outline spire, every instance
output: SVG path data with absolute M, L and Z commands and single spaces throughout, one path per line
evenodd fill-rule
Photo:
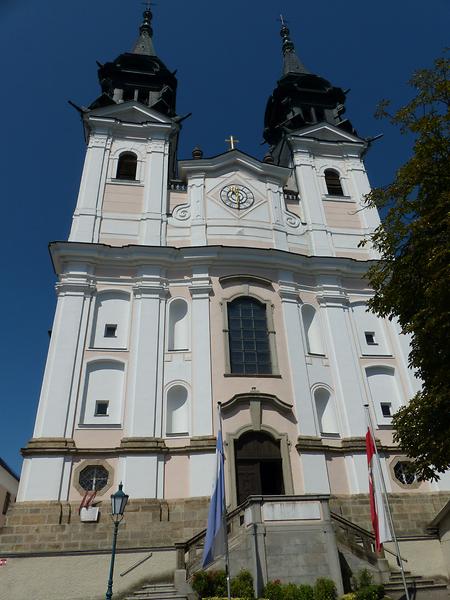
M 282 46 L 283 56 L 283 75 L 286 75 L 290 73 L 295 73 L 306 74 L 310 73 L 299 59 L 295 51 L 294 44 L 290 38 L 290 31 L 286 24 L 283 15 L 280 15 L 281 27 L 280 34 L 283 40 Z
M 151 24 L 152 19 L 153 15 L 149 7 L 143 12 L 143 21 L 140 27 L 139 32 L 140 32 L 139 37 L 132 51 L 135 55 L 136 54 L 151 56 L 155 56 L 155 52 L 152 39 L 153 31 Z

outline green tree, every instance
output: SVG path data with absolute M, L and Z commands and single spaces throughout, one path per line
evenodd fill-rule
M 404 134 L 412 134 L 414 139 L 412 156 L 398 171 L 392 183 L 382 188 L 375 188 L 367 197 L 367 205 L 380 209 L 385 216 L 382 223 L 369 238 L 381 255 L 381 260 L 370 268 L 368 276 L 375 293 L 369 304 L 370 309 L 380 317 L 397 318 L 403 331 L 412 335 L 412 344 L 409 358 L 410 366 L 423 383 L 422 390 L 412 398 L 408 406 L 402 408 L 394 415 L 395 439 L 414 462 L 413 466 L 420 479 L 435 479 L 450 466 L 450 162 L 449 111 L 450 89 L 448 52 L 434 62 L 433 68 L 418 70 L 409 82 L 415 90 L 415 96 L 408 104 L 392 114 L 388 111 L 389 101 L 383 101 L 378 108 L 377 117 L 389 119 Z

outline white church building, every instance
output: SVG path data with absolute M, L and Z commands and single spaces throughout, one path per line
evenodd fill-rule
M 205 157 L 197 146 L 188 160 L 177 159 L 177 144 L 182 122 L 176 111 L 176 79 L 157 55 L 152 44 L 151 13 L 147 9 L 135 48 L 98 68 L 102 94 L 86 109 L 80 109 L 87 145 L 86 156 L 69 239 L 49 244 L 56 275 L 57 305 L 33 437 L 23 451 L 24 460 L 17 500 L 9 517 L 9 528 L 29 506 L 41 515 L 58 508 L 65 536 L 81 527 L 74 552 L 88 548 L 87 528 L 108 528 L 109 497 L 121 481 L 133 507 L 159 506 L 160 514 L 192 501 L 204 519 L 215 470 L 215 446 L 218 427 L 217 405 L 221 402 L 225 445 L 227 505 L 232 512 L 250 497 L 290 498 L 301 503 L 312 499 L 343 520 L 369 530 L 367 461 L 364 442 L 367 404 L 379 444 L 381 464 L 402 548 L 413 575 L 449 576 L 438 532 L 427 527 L 450 498 L 450 476 L 436 483 L 420 482 L 406 468 L 409 459 L 393 441 L 392 416 L 421 386 L 408 366 L 409 342 L 395 321 L 379 318 L 365 309 L 372 294 L 365 273 L 378 254 L 368 245 L 359 245 L 380 223 L 378 212 L 363 203 L 370 187 L 363 159 L 371 143 L 359 136 L 344 114 L 345 92 L 307 69 L 298 58 L 286 26 L 282 26 L 283 73 L 269 99 L 264 120 L 264 138 L 270 148 L 262 161 L 233 146 L 219 156 Z M 31 539 L 5 540 L 16 532 L 0 530 L 0 551 L 16 559 L 32 550 Z M 80 523 L 76 509 L 86 491 L 96 490 L 95 505 L 100 507 L 99 523 Z M 132 513 L 124 519 L 123 547 L 137 549 L 153 545 L 125 535 L 134 518 Z M 186 539 L 207 525 L 199 520 Z M 55 551 L 69 551 L 62 536 Z M 51 547 L 51 539 L 41 542 L 42 551 Z M 434 568 L 423 568 L 427 555 Z

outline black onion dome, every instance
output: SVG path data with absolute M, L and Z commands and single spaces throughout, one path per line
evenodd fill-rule
M 129 101 L 136 100 L 167 116 L 172 117 L 176 115 L 176 98 L 177 80 L 174 73 L 170 72 L 162 61 L 156 54 L 153 46 L 151 22 L 152 14 L 150 10 L 145 10 L 144 19 L 140 27 L 138 39 L 132 51 L 122 54 L 112 62 L 108 62 L 98 68 L 98 76 L 102 91 L 102 95 L 89 107 L 91 108 Z
M 264 121 L 264 140 L 272 146 L 277 145 L 285 135 L 316 123 L 327 122 L 355 134 L 353 127 L 349 121 L 343 118 L 345 98 L 345 93 L 341 88 L 335 87 L 327 80 L 309 72 L 297 56 L 294 45 L 290 38 L 290 33 L 283 20 L 280 34 L 283 39 L 283 74 L 267 103 Z

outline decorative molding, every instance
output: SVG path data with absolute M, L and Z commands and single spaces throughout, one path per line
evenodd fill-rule
M 185 446 L 172 447 L 167 445 L 170 439 L 156 438 L 123 438 L 119 447 L 99 448 L 80 448 L 76 447 L 74 440 L 62 438 L 37 438 L 30 440 L 26 448 L 21 449 L 22 456 L 29 458 L 40 456 L 70 456 L 86 458 L 91 457 L 111 457 L 126 456 L 135 454 L 148 455 L 169 455 L 181 454 L 188 455 L 194 453 L 208 452 L 215 453 L 216 440 L 214 436 L 191 437 Z
M 187 204 L 183 204 L 176 206 L 172 213 L 172 218 L 179 221 L 185 221 L 190 219 L 191 217 L 191 210 L 190 203 L 185 203 Z
M 253 391 L 236 394 L 229 400 L 221 404 L 221 408 L 224 413 L 241 404 L 250 403 L 250 406 L 255 403 L 261 405 L 265 402 L 276 408 L 279 412 L 286 413 L 292 412 L 293 406 L 281 400 L 277 396 L 270 394 L 262 393 L 257 390 Z
M 291 228 L 299 228 L 301 224 L 301 220 L 298 216 L 291 212 L 287 210 L 284 210 L 283 213 L 284 219 L 287 226 Z
M 96 291 L 96 286 L 92 281 L 88 280 L 75 280 L 63 279 L 55 285 L 56 292 L 59 298 L 60 297 L 68 295 L 77 296 L 84 296 L 89 297 L 94 295 Z
M 299 436 L 297 440 L 296 449 L 300 452 L 322 452 L 338 454 L 362 453 L 366 453 L 366 446 L 365 437 L 359 437 L 345 438 L 338 440 L 333 444 L 329 443 L 326 439 L 313 436 Z M 394 445 L 384 445 L 378 440 L 376 440 L 378 450 L 382 453 L 388 453 L 399 452 L 399 447 Z
M 238 274 L 234 275 L 229 275 L 223 276 L 219 278 L 219 282 L 222 286 L 222 288 L 224 284 L 252 284 L 257 285 L 271 289 L 273 289 L 273 282 L 266 278 L 249 274 Z

